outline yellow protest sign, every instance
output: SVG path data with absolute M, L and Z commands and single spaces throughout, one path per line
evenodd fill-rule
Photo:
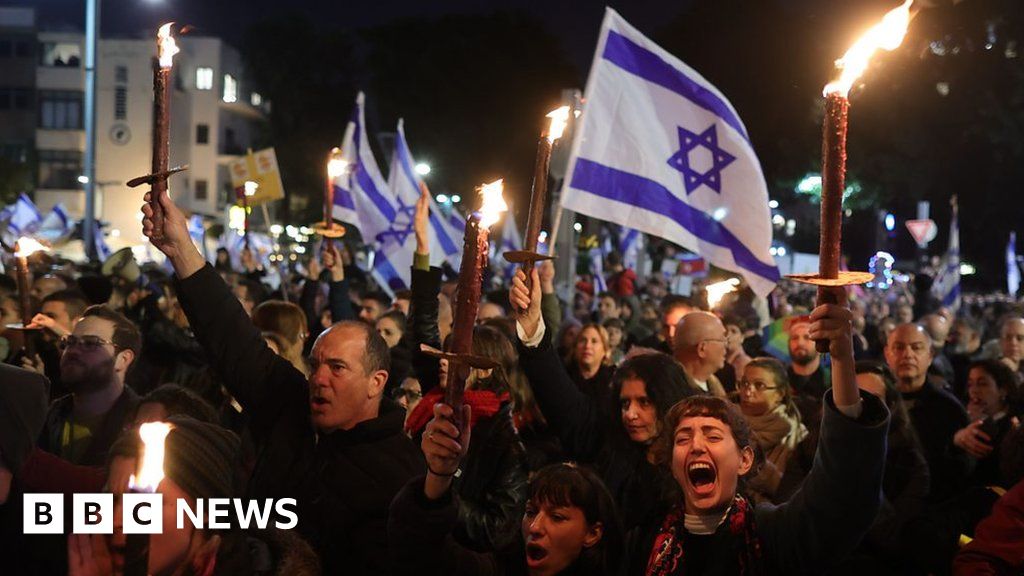
M 254 194 L 248 198 L 248 204 L 252 206 L 284 198 L 283 186 L 274 149 L 268 148 L 255 152 L 249 151 L 247 155 L 231 162 L 229 168 L 232 180 L 232 185 L 238 194 L 244 193 L 246 181 L 252 181 L 258 185 Z

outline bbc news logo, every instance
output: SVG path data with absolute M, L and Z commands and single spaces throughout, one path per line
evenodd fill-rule
M 175 527 L 180 530 L 188 524 L 197 529 L 230 529 L 233 514 L 237 527 L 264 529 L 271 525 L 280 530 L 294 529 L 298 522 L 295 499 L 263 500 L 246 500 L 235 498 L 197 499 L 194 509 L 187 500 L 177 499 L 175 505 Z M 164 528 L 164 515 L 163 495 L 158 493 L 124 493 L 122 497 L 122 532 L 126 534 L 160 534 Z M 72 509 L 72 534 L 113 534 L 115 508 L 112 494 L 74 494 Z M 65 530 L 64 496 L 60 494 L 36 494 L 24 494 L 23 527 L 24 534 L 63 534 Z

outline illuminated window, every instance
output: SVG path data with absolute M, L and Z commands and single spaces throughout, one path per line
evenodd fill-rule
M 262 96 L 256 92 L 252 92 L 250 100 L 252 105 L 257 107 L 261 106 L 262 102 Z
M 213 86 L 213 69 L 208 67 L 199 67 L 196 71 L 196 89 L 201 90 L 212 90 Z
M 237 82 L 234 77 L 229 74 L 225 74 L 224 78 L 223 101 L 227 103 L 232 103 L 237 102 Z

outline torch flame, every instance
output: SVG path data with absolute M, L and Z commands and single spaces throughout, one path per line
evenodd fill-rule
M 164 467 L 165 439 L 173 427 L 169 424 L 162 422 L 146 422 L 139 427 L 139 434 L 143 442 L 142 459 L 138 477 L 131 475 L 128 482 L 130 488 L 154 492 L 164 477 Z
M 180 51 L 174 39 L 171 35 L 171 28 L 173 21 L 160 27 L 157 38 L 158 46 L 158 54 L 159 64 L 161 68 L 171 68 L 173 64 L 173 56 Z
M 27 257 L 33 253 L 39 251 L 46 251 L 48 248 L 34 239 L 27 237 L 20 237 L 16 243 L 15 248 L 15 256 L 19 258 L 23 258 Z
M 706 290 L 708 304 L 711 309 L 715 308 L 722 299 L 724 295 L 735 291 L 741 282 L 736 278 L 731 278 L 724 281 L 707 285 Z
M 327 166 L 328 175 L 332 180 L 342 175 L 348 167 L 348 162 L 342 157 L 340 148 L 335 148 L 331 151 Z
M 503 178 L 483 185 L 480 190 L 483 201 L 480 209 L 481 217 L 480 226 L 484 228 L 488 228 L 495 223 L 500 218 L 500 214 L 507 211 L 508 207 L 502 195 L 503 191 Z
M 903 5 L 888 12 L 881 21 L 866 32 L 836 63 L 836 67 L 842 70 L 840 78 L 828 84 L 824 90 L 824 95 L 837 94 L 845 97 L 856 80 L 864 73 L 874 53 L 880 49 L 891 51 L 896 49 L 902 42 L 910 22 L 910 10 L 913 0 L 906 0 Z
M 552 143 L 557 140 L 562 136 L 568 120 L 570 112 L 570 106 L 563 106 L 545 115 L 551 120 L 547 135 L 547 139 Z

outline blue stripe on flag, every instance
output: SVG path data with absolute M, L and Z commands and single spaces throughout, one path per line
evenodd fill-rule
M 701 240 L 729 249 L 737 265 L 763 278 L 775 282 L 781 278 L 775 265 L 762 262 L 730 231 L 709 215 L 680 201 L 666 188 L 657 182 L 584 159 L 579 157 L 575 166 L 571 187 L 602 197 L 666 216 Z
M 397 215 L 390 201 L 381 194 L 369 174 L 363 166 L 361 160 L 355 171 L 355 176 L 359 185 L 371 200 L 387 221 L 392 222 L 395 220 Z
M 443 252 L 447 255 L 451 255 L 458 252 L 458 248 L 453 240 L 447 234 L 443 223 L 432 210 L 429 215 L 429 219 L 432 227 L 436 233 L 435 235 L 442 248 Z
M 399 273 L 387 258 L 383 251 L 378 250 L 375 255 L 373 271 L 386 283 L 386 291 L 393 294 L 396 291 L 408 289 L 404 281 Z
M 741 121 L 728 104 L 715 94 L 666 62 L 659 56 L 613 30 L 609 30 L 604 52 L 603 58 L 631 73 L 677 94 L 720 117 L 731 126 L 749 142 L 749 137 Z
M 334 204 L 351 210 L 355 210 L 355 205 L 354 200 L 350 191 L 336 185 L 333 186 L 334 192 Z
M 399 162 L 402 169 L 409 181 L 418 184 L 418 179 L 413 169 L 410 151 L 403 138 L 403 141 L 395 147 L 399 157 Z

